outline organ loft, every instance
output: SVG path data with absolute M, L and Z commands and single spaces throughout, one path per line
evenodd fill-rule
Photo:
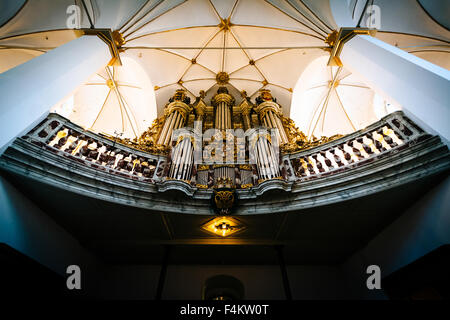
M 227 215 L 232 212 L 239 194 L 255 198 L 255 193 L 277 188 L 289 191 L 292 185 L 299 181 L 308 181 L 340 173 L 366 165 L 404 148 L 405 142 L 412 143 L 427 133 L 414 125 L 402 112 L 395 112 L 365 128 L 345 136 L 339 135 L 328 137 L 308 137 L 296 127 L 293 120 L 283 116 L 282 109 L 269 90 L 261 90 L 253 102 L 243 90 L 238 97 L 233 97 L 225 86 L 220 86 L 209 100 L 203 90 L 193 103 L 182 88 L 176 91 L 165 106 L 163 115 L 153 121 L 152 125 L 139 137 L 132 140 L 109 135 L 97 134 L 80 127 L 54 112 L 24 137 L 31 142 L 78 161 L 86 161 L 89 166 L 112 174 L 155 185 L 163 191 L 175 189 L 194 197 L 211 197 L 213 210 L 218 214 Z

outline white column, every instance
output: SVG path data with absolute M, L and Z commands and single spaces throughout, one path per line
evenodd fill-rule
M 450 72 L 440 67 L 368 35 L 359 35 L 346 42 L 339 57 L 345 68 L 363 77 L 369 86 L 382 95 L 393 100 L 402 106 L 406 114 L 419 124 L 424 130 L 442 136 L 447 144 L 450 140 L 450 128 L 449 124 L 450 114 Z
M 81 84 L 100 68 L 105 67 L 111 58 L 108 46 L 97 36 L 82 36 L 16 67 L 0 74 L 0 153 L 5 150 L 9 143 L 17 136 L 24 134 L 45 117 L 53 106 L 71 94 Z

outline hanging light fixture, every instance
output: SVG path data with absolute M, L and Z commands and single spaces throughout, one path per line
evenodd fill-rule
M 207 222 L 201 226 L 203 230 L 221 237 L 225 237 L 235 233 L 246 228 L 247 227 L 238 220 L 238 219 L 230 217 L 217 217 Z

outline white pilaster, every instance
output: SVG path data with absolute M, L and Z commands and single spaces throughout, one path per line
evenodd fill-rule
M 402 106 L 406 114 L 419 124 L 426 131 L 437 134 L 444 138 L 444 142 L 448 144 L 450 140 L 450 72 L 440 67 L 368 35 L 357 35 L 345 44 L 341 53 L 340 58 L 345 68 L 354 73 L 359 75 L 377 92 L 386 97 L 390 98 Z
M 0 153 L 5 150 L 9 143 L 16 137 L 25 133 L 47 115 L 51 107 L 68 96 L 81 84 L 89 78 L 94 72 L 107 65 L 111 57 L 108 46 L 97 36 L 82 36 L 31 60 L 5 72 L 0 75 Z

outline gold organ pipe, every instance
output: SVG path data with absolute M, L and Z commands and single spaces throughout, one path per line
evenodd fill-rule
M 273 168 L 273 165 L 274 163 L 269 144 L 266 138 L 263 138 L 262 144 L 263 144 L 265 151 L 267 161 L 268 167 L 269 165 L 270 178 L 273 178 L 275 175 L 275 168 Z
M 278 116 L 277 118 L 280 128 L 279 130 L 281 131 L 284 138 L 283 144 L 284 143 L 288 143 L 289 141 L 289 139 L 288 138 L 285 130 L 281 120 Z
M 170 120 L 169 124 L 165 133 L 164 140 L 163 139 L 162 144 L 167 145 L 168 137 L 169 136 L 170 138 L 171 134 L 171 128 L 172 128 L 174 123 L 176 120 L 176 112 L 173 112 Z
M 261 160 L 261 165 L 263 169 L 264 178 L 267 178 L 268 176 L 268 171 L 266 158 L 264 153 L 264 148 L 262 144 L 262 139 L 260 138 L 258 138 L 258 146 L 260 154 Z
M 269 113 L 269 117 L 272 123 L 272 128 L 277 129 L 276 132 L 277 138 L 280 140 L 278 141 L 282 141 L 281 137 L 281 133 L 278 127 L 276 122 L 272 111 L 267 112 Z
M 222 102 L 220 103 L 221 107 L 221 129 L 225 129 L 225 111 L 224 102 Z
M 184 153 L 182 161 L 182 166 L 181 179 L 186 179 L 187 177 L 187 171 L 188 165 L 189 165 L 187 161 L 190 159 L 191 153 L 190 154 L 191 148 L 190 138 L 185 138 Z
M 175 149 L 173 154 L 172 161 L 172 166 L 170 171 L 170 175 L 173 179 L 175 176 L 175 172 L 178 160 L 178 156 L 180 151 L 180 146 L 181 142 L 174 147 L 174 149 Z
M 171 139 L 172 134 L 173 130 L 174 127 L 178 120 L 179 115 L 178 111 L 174 111 L 175 115 L 174 114 L 173 120 L 170 125 L 164 141 L 164 145 L 167 145 Z
M 176 158 L 174 163 L 174 167 L 173 178 L 177 178 L 177 176 L 179 169 L 180 164 L 180 160 L 183 150 L 184 138 L 177 146 L 177 153 Z
M 176 174 L 177 179 L 181 179 L 183 164 L 184 166 L 184 159 L 186 155 L 186 142 L 184 138 L 180 147 L 180 153 L 178 157 L 178 162 Z
M 161 144 L 163 143 L 165 139 L 165 135 L 167 131 L 171 121 L 172 121 L 173 113 L 171 113 L 166 119 L 164 123 L 163 129 L 162 130 L 158 139 L 158 143 L 156 144 Z
M 215 122 L 215 128 L 218 128 L 219 124 L 219 116 L 218 107 L 216 107 Z

